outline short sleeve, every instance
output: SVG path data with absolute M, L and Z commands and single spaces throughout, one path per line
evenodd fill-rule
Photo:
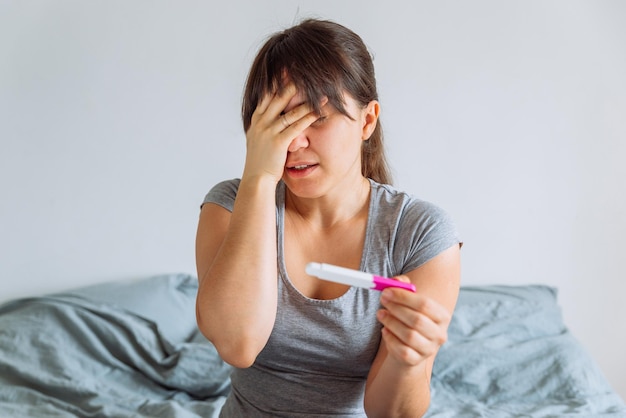
M 397 233 L 394 254 L 402 257 L 396 260 L 396 265 L 400 265 L 403 273 L 408 272 L 424 264 L 445 250 L 456 244 L 462 245 L 462 241 L 452 217 L 444 210 L 436 205 L 426 201 L 414 199 L 406 205 L 399 223 L 399 228 Z
M 233 179 L 229 180 L 226 180 L 214 185 L 206 195 L 201 206 L 207 203 L 213 203 L 223 207 L 232 212 L 240 181 L 240 179 Z
M 372 181 L 372 197 L 370 211 L 372 222 L 370 226 L 366 266 L 370 271 L 384 273 L 393 276 L 404 274 L 421 266 L 445 250 L 456 244 L 460 245 L 462 241 L 451 216 L 444 210 L 435 204 L 418 198 L 388 185 L 382 185 Z

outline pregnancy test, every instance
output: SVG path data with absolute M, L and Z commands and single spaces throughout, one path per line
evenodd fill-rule
M 324 280 L 331 281 L 352 286 L 377 290 L 381 291 L 388 287 L 394 287 L 416 292 L 415 284 L 403 282 L 393 279 L 379 276 L 360 271 L 328 264 L 312 262 L 306 265 L 305 269 L 306 273 Z

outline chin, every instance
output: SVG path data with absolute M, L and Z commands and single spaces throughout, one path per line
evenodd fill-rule
M 296 180 L 288 178 L 282 178 L 285 184 L 290 193 L 300 198 L 315 198 L 320 197 L 323 193 L 323 187 L 317 182 L 306 181 L 301 179 Z

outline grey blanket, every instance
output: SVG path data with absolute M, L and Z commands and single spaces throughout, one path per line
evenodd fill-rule
M 147 304 L 158 320 L 145 318 L 122 306 L 96 300 L 116 297 L 106 293 L 107 287 L 98 287 L 73 293 L 13 301 L 0 307 L 0 417 L 143 417 L 158 418 L 217 417 L 228 390 L 230 368 L 220 360 L 214 348 L 197 332 L 191 333 L 186 341 L 172 341 L 182 329 L 188 328 L 193 318 L 189 309 L 181 309 L 185 295 L 173 293 L 193 289 L 195 282 L 185 276 L 171 276 L 134 284 L 144 288 L 143 294 L 136 286 L 116 287 L 116 291 L 131 291 L 134 302 L 145 306 L 133 306 L 133 300 L 128 300 L 127 307 L 145 313 Z M 161 291 L 171 291 L 171 297 L 167 298 Z M 193 308 L 193 296 L 189 294 L 188 302 Z M 159 300 L 147 302 L 156 294 Z M 127 292 L 119 298 L 129 297 Z
M 212 345 L 199 334 L 195 326 L 194 303 L 197 288 L 195 278 L 183 275 L 169 275 L 125 283 L 106 284 L 55 295 L 13 301 L 0 306 L 0 417 L 143 417 L 158 418 L 217 417 L 229 389 L 229 367 L 221 361 Z M 450 333 L 450 340 L 442 349 L 435 363 L 430 417 L 557 417 L 626 417 L 626 408 L 592 360 L 563 324 L 553 289 L 543 286 L 484 286 L 463 288 Z
M 428 416 L 440 418 L 465 417 L 586 417 L 626 417 L 626 408 L 623 401 L 610 386 L 598 366 L 565 326 L 556 299 L 556 289 L 545 286 L 480 286 L 462 288 L 453 321 L 450 326 L 448 343 L 443 346 L 435 362 L 432 384 L 432 401 Z

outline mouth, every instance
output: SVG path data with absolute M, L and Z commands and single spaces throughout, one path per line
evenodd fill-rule
M 300 165 L 287 166 L 286 168 L 289 170 L 302 171 L 315 166 L 318 164 L 298 164 Z
M 295 165 L 291 165 L 286 167 L 286 171 L 290 176 L 294 177 L 298 177 L 306 176 L 314 170 L 319 164 L 297 164 Z

